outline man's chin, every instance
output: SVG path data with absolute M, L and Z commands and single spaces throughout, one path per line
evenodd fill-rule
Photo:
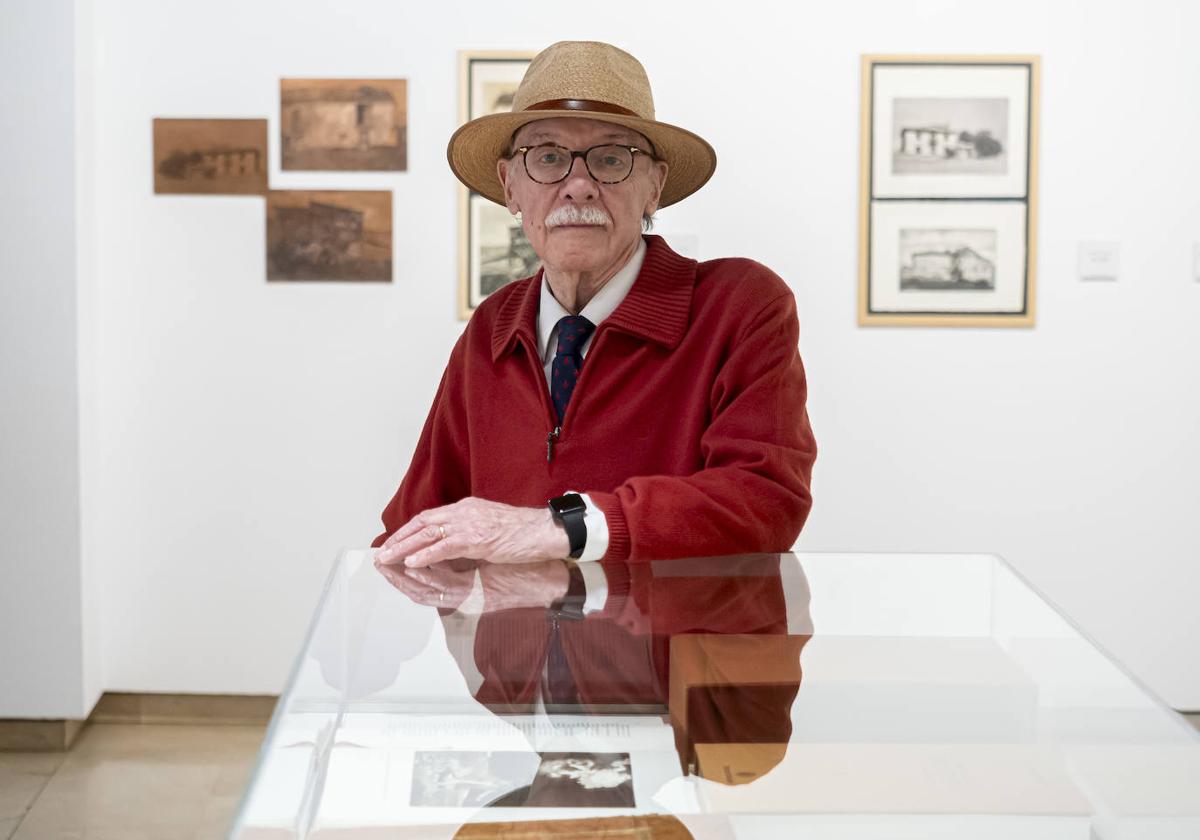
M 604 268 L 609 254 L 608 249 L 600 247 L 593 241 L 587 244 L 582 240 L 559 239 L 559 247 L 550 247 L 543 259 L 543 263 L 552 273 L 569 272 L 592 273 Z M 576 247 L 560 247 L 569 243 Z

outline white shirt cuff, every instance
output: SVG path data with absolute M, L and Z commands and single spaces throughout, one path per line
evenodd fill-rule
M 602 510 L 595 506 L 588 494 L 580 494 L 586 508 L 584 515 L 584 521 L 587 531 L 587 535 L 584 550 L 577 562 L 584 563 L 594 562 L 602 558 L 608 549 L 609 541 L 609 534 L 606 517 Z
M 583 611 L 585 615 L 602 610 L 606 604 L 608 591 L 606 575 L 603 566 L 597 563 L 577 565 L 583 577 L 586 593 Z

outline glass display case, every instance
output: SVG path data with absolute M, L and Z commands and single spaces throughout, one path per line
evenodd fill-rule
M 818 554 L 753 555 L 630 563 L 496 565 L 466 562 L 423 570 L 375 566 L 371 550 L 345 552 L 334 564 L 304 646 L 278 706 L 233 832 L 234 838 L 798 838 L 1079 838 L 1200 838 L 1200 738 L 999 558 L 985 555 Z

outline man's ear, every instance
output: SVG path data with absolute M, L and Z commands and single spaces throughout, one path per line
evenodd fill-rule
M 508 177 L 508 167 L 511 159 L 506 158 L 500 158 L 497 162 L 497 176 L 502 186 L 506 206 L 510 213 L 514 215 L 520 212 L 520 207 L 516 204 L 512 194 L 512 187 Z
M 669 167 L 665 161 L 653 161 L 650 173 L 652 189 L 644 210 L 645 215 L 653 215 L 658 208 L 662 190 L 665 184 Z

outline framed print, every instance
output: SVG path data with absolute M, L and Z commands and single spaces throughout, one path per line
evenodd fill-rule
M 876 202 L 872 207 L 872 230 L 870 308 L 875 311 L 928 315 L 967 314 L 974 316 L 1008 316 L 1020 314 L 1024 308 L 1025 246 L 1025 205 L 1019 202 Z
M 407 167 L 407 83 L 405 79 L 280 79 L 280 98 L 281 169 L 315 171 L 404 171 Z
M 1029 106 L 1032 69 L 1030 65 L 912 65 L 878 64 L 873 67 L 872 116 L 872 152 L 873 192 L 875 197 L 991 197 L 1024 198 L 1027 191 L 1029 147 Z
M 460 185 L 459 190 L 459 317 L 465 321 L 487 296 L 507 283 L 529 276 L 537 271 L 539 262 L 518 221 L 502 207 Z M 535 52 L 474 51 L 459 53 L 460 71 L 460 95 L 459 124 L 488 114 L 511 111 L 512 97 Z
M 965 326 L 1032 326 L 1034 321 L 1037 131 L 1040 64 L 1037 56 L 864 56 L 862 60 L 862 124 L 860 191 L 859 324 L 866 325 Z
M 264 195 L 267 191 L 267 119 L 178 119 L 156 118 L 153 122 L 153 167 L 154 193 L 160 194 Z
M 392 282 L 392 193 L 387 191 L 270 190 L 267 196 L 267 281 L 361 281 Z

